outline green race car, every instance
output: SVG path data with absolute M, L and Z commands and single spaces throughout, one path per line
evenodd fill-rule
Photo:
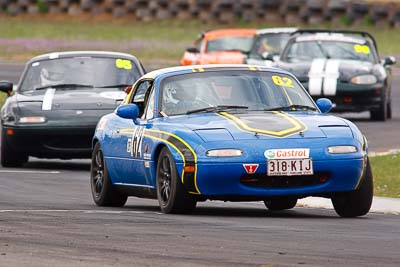
M 372 36 L 366 32 L 350 31 L 316 30 L 299 30 L 291 34 L 292 38 L 288 42 L 275 66 L 286 70 L 295 74 L 300 81 L 314 99 L 326 97 L 332 100 L 334 106 L 333 111 L 344 112 L 353 112 L 370 111 L 372 120 L 384 121 L 391 118 L 391 90 L 392 78 L 390 66 L 396 63 L 394 56 L 380 60 L 377 49 L 376 42 Z

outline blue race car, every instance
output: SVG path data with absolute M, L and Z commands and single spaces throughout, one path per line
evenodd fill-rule
M 157 198 L 163 213 L 187 213 L 194 209 L 198 201 L 214 200 L 235 201 L 263 201 L 269 210 L 283 210 L 293 208 L 301 197 L 316 196 L 331 198 L 336 212 L 343 217 L 363 216 L 370 210 L 373 194 L 373 179 L 367 155 L 367 140 L 351 121 L 325 114 L 333 107 L 330 100 L 322 98 L 314 102 L 295 77 L 286 71 L 257 66 L 243 65 L 206 65 L 170 68 L 154 71 L 142 76 L 135 84 L 123 103 L 114 113 L 103 116 L 99 122 L 93 140 L 93 152 L 91 168 L 91 186 L 94 202 L 100 206 L 124 206 L 128 196 Z

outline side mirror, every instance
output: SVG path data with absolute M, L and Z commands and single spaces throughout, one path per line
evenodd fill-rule
M 327 113 L 332 109 L 333 105 L 330 99 L 326 98 L 321 98 L 317 99 L 316 103 L 318 107 L 322 113 Z
M 126 94 L 129 94 L 131 92 L 132 88 L 132 86 L 127 86 L 124 91 L 125 91 Z
M 6 81 L 0 81 L 0 91 L 7 93 L 7 96 L 10 96 L 13 90 L 13 83 Z
M 383 63 L 384 66 L 392 65 L 396 64 L 396 58 L 392 56 L 384 58 Z
M 139 107 L 135 104 L 123 104 L 125 105 L 121 105 L 117 108 L 116 113 L 119 117 L 127 119 L 132 119 L 136 125 L 137 122 L 137 120 L 139 113 Z
M 193 46 L 194 47 L 188 47 L 186 50 L 187 52 L 192 53 L 200 53 L 199 49 L 198 48 Z

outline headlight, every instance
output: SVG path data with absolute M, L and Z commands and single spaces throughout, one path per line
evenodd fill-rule
M 238 149 L 213 149 L 215 150 L 210 150 L 206 152 L 206 155 L 209 157 L 239 157 L 243 155 L 243 151 L 242 151 Z
M 4 122 L 5 123 L 15 123 L 17 117 L 15 113 L 17 113 L 14 111 L 18 111 L 18 106 L 16 102 L 12 102 L 7 106 L 1 110 L 1 118 Z
M 375 75 L 371 75 L 367 74 L 369 75 L 362 75 L 356 76 L 351 79 L 351 83 L 356 84 L 364 84 L 362 85 L 371 84 L 375 84 L 377 81 L 377 79 Z
M 328 153 L 333 154 L 344 154 L 353 153 L 357 152 L 357 148 L 354 146 L 330 146 L 332 147 L 328 147 Z
M 18 121 L 20 123 L 42 123 L 46 122 L 46 118 L 45 117 L 37 116 L 32 116 L 30 117 L 20 117 Z

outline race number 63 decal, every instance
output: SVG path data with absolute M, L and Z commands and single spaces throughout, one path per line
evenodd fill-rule
M 135 157 L 140 158 L 142 154 L 142 144 L 145 127 L 143 126 L 139 126 L 137 127 L 136 127 L 132 135 L 132 138 L 128 138 L 127 143 L 127 152 L 131 154 L 132 157 Z
M 354 49 L 356 53 L 370 54 L 370 50 L 368 46 L 366 45 L 362 45 L 356 44 L 355 46 L 354 44 Z
M 116 59 L 115 63 L 116 67 L 122 69 L 131 70 L 132 68 L 132 64 L 130 60 L 122 59 Z
M 287 77 L 283 77 L 274 75 L 274 76 L 271 77 L 274 83 L 275 84 L 279 86 L 289 87 L 293 88 L 294 87 L 292 83 L 292 81 L 291 79 Z

